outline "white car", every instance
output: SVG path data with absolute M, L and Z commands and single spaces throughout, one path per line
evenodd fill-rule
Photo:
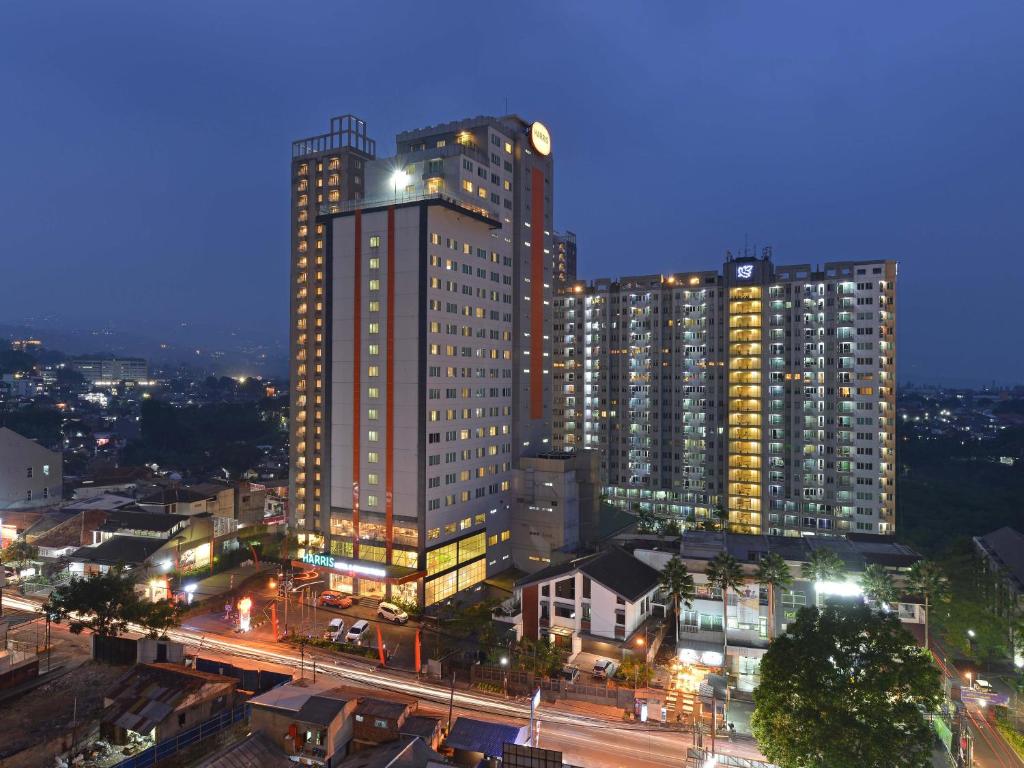
M 387 602 L 383 602 L 378 605 L 377 618 L 389 620 L 397 624 L 405 624 L 409 619 L 408 614 L 396 605 Z
M 344 620 L 340 618 L 334 618 L 329 623 L 327 631 L 324 638 L 335 642 L 341 642 L 343 638 L 345 627 Z
M 359 643 L 369 628 L 369 623 L 365 620 L 359 620 L 352 625 L 345 637 L 345 642 L 352 643 Z
M 605 659 L 601 659 L 593 666 L 593 677 L 599 679 L 606 679 L 611 676 L 614 670 L 614 665 L 612 661 Z

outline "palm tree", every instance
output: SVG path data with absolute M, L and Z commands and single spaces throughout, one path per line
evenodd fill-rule
M 728 643 L 727 632 L 727 617 L 728 593 L 729 589 L 738 589 L 744 582 L 744 576 L 742 568 L 738 561 L 731 555 L 726 552 L 720 552 L 706 565 L 705 574 L 709 584 L 718 588 L 722 591 L 723 633 L 723 650 L 722 669 L 723 675 L 727 675 L 726 670 Z
M 680 614 L 680 603 L 684 603 L 687 608 L 691 607 L 695 594 L 694 581 L 685 564 L 678 556 L 674 556 L 666 564 L 660 575 L 659 582 L 660 587 L 673 599 L 675 616 L 675 636 L 678 642 L 678 637 Z
M 768 640 L 772 640 L 775 624 L 775 592 L 777 588 L 788 588 L 793 584 L 793 578 L 790 569 L 784 558 L 777 553 L 770 553 L 760 561 L 756 576 L 757 582 L 766 588 L 768 595 Z
M 894 601 L 896 597 L 896 589 L 891 575 L 881 566 L 877 564 L 870 564 L 865 569 L 860 579 L 860 583 L 865 596 L 880 603 L 889 603 Z
M 925 621 L 925 649 L 929 650 L 929 615 L 930 607 L 938 602 L 947 602 L 949 598 L 949 589 L 948 580 L 936 562 L 927 560 L 919 560 L 912 565 L 909 572 L 907 581 L 910 588 L 924 597 Z
M 845 563 L 831 550 L 822 548 L 812 551 L 807 560 L 802 566 L 801 573 L 803 579 L 814 582 L 833 581 L 838 581 L 844 576 L 846 568 Z

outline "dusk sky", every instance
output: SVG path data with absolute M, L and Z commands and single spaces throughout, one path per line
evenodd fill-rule
M 326 131 L 330 116 L 351 112 L 365 119 L 382 155 L 393 153 L 396 131 L 506 109 L 550 126 L 556 163 L 555 224 L 578 233 L 582 277 L 719 267 L 725 251 L 772 244 L 778 264 L 890 257 L 900 261 L 898 374 L 901 381 L 1024 382 L 1020 311 L 1024 298 L 1024 125 L 1024 5 L 1018 2 L 653 2 L 387 3 L 371 2 L 49 2 L 7 0 L 0 7 L 0 323 L 52 314 L 69 325 L 108 325 L 161 335 L 183 322 L 241 330 L 283 342 L 287 336 L 290 141 Z

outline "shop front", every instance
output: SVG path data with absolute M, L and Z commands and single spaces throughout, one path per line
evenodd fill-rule
M 317 569 L 329 588 L 355 596 L 372 598 L 378 600 L 399 600 L 412 603 L 418 603 L 418 585 L 425 572 L 416 568 L 367 560 L 340 557 L 327 553 L 307 553 L 300 559 L 292 562 L 293 567 L 304 570 Z

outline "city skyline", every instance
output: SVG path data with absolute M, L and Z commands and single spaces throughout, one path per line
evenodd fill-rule
M 303 21 L 257 8 L 237 19 L 223 9 L 155 17 L 129 6 L 86 14 L 70 7 L 55 25 L 44 8 L 25 8 L 3 25 L 4 80 L 16 117 L 0 128 L 5 166 L 23 184 L 6 186 L 0 204 L 7 225 L 0 248 L 8 255 L 4 322 L 17 322 L 46 301 L 70 322 L 167 331 L 183 321 L 282 337 L 287 317 L 287 200 L 281 191 L 292 138 L 319 132 L 326 116 L 354 110 L 382 143 L 401 128 L 480 114 L 516 113 L 548 124 L 558 159 L 559 198 L 554 226 L 578 234 L 581 278 L 714 268 L 728 251 L 771 245 L 784 264 L 886 258 L 901 261 L 904 307 L 899 332 L 901 382 L 1012 383 L 1024 379 L 1021 360 L 991 358 L 976 337 L 1011 344 L 1005 313 L 1024 274 L 1010 251 L 1022 232 L 1013 202 L 1020 200 L 1020 153 L 1011 142 L 1024 123 L 1019 107 L 1005 99 L 1024 67 L 1010 30 L 1018 10 L 965 8 L 948 3 L 919 14 L 912 9 L 870 8 L 855 19 L 817 8 L 810 19 L 781 11 L 649 8 L 644 16 L 622 16 L 606 5 L 583 17 L 578 6 L 526 6 L 515 25 L 446 17 L 452 40 L 488 41 L 438 69 L 407 66 L 428 55 L 421 33 L 438 22 L 422 9 L 404 5 L 384 58 L 375 39 L 339 47 L 314 43 L 299 57 L 291 43 Z M 353 71 L 373 61 L 374 78 L 346 80 L 342 88 L 308 72 Z M 965 259 L 987 260 L 995 280 L 966 280 Z M 959 315 L 946 310 L 951 286 L 970 310 Z M 324 29 L 340 28 L 342 12 L 328 9 L 321 18 Z M 501 51 L 531 51 L 509 66 Z M 380 83 L 391 83 L 398 98 L 381 99 Z M 957 371 L 947 374 L 949 350 L 956 350 Z M 231 207 L 251 215 L 243 226 L 225 226 L 240 220 Z M 153 302 L 157 294 L 176 296 L 172 303 Z

